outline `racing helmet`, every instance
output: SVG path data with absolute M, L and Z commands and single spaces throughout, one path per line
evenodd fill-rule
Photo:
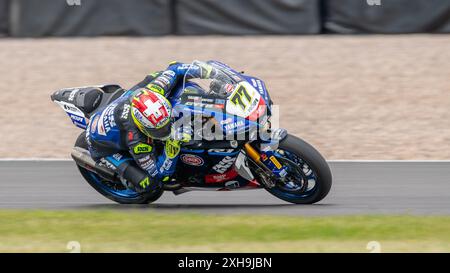
M 131 113 L 134 124 L 138 127 L 139 130 L 147 136 L 154 139 L 165 140 L 170 136 L 171 130 L 171 117 L 172 107 L 169 101 L 161 94 L 142 88 L 137 90 L 136 90 L 131 99 Z

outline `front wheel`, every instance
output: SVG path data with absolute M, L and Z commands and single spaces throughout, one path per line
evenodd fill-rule
M 102 178 L 95 173 L 88 170 L 77 165 L 78 169 L 85 180 L 98 192 L 109 199 L 121 204 L 147 204 L 156 201 L 163 193 L 163 189 L 156 190 L 152 192 L 143 193 L 139 193 L 133 190 L 129 189 L 122 185 L 121 181 L 109 181 Z M 80 148 L 87 149 L 87 144 L 84 133 L 79 135 L 76 141 L 75 146 Z
M 277 180 L 274 187 L 265 189 L 275 196 L 285 201 L 297 204 L 310 204 L 318 202 L 327 196 L 331 188 L 332 182 L 332 176 L 331 171 L 326 161 L 316 149 L 304 141 L 292 135 L 288 135 L 287 137 L 281 140 L 275 154 L 278 160 L 282 165 L 287 167 L 288 174 L 285 178 Z

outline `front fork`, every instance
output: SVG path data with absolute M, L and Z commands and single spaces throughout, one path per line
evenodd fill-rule
M 274 155 L 274 150 L 260 151 L 256 150 L 250 143 L 245 143 L 244 147 L 247 154 L 253 161 L 264 169 L 269 171 L 277 178 L 284 178 L 287 174 L 286 167 L 282 165 Z

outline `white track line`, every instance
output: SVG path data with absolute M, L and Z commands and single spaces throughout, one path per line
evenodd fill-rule
M 421 163 L 450 163 L 450 160 L 369 160 L 365 159 L 361 160 L 353 160 L 340 159 L 338 160 L 327 160 L 327 162 L 334 163 L 400 163 L 404 162 Z M 44 158 L 33 157 L 29 158 L 0 158 L 0 162 L 13 162 L 18 161 L 16 162 L 29 161 L 43 161 L 48 162 L 69 161 L 73 161 L 73 159 L 69 158 Z
M 340 162 L 347 163 L 400 163 L 404 162 L 419 163 L 450 163 L 450 160 L 371 160 L 367 159 L 359 160 L 350 160 L 341 159 L 337 160 L 327 160 L 327 162 L 338 163 L 342 163 Z
M 12 162 L 17 161 L 21 162 L 22 161 L 47 161 L 51 162 L 66 161 L 74 161 L 70 158 L 0 158 L 0 162 L 4 162 L 8 161 Z

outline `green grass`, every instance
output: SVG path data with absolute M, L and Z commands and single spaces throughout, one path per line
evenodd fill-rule
M 322 217 L 284 216 L 215 215 L 187 214 L 163 214 L 139 210 L 113 211 L 109 210 L 53 211 L 5 210 L 0 212 L 0 252 L 68 252 L 66 246 L 69 241 L 79 241 L 82 252 L 202 252 L 260 252 L 370 252 L 366 248 L 368 241 L 379 241 L 382 252 L 450 252 L 450 217 L 446 216 L 344 216 Z

